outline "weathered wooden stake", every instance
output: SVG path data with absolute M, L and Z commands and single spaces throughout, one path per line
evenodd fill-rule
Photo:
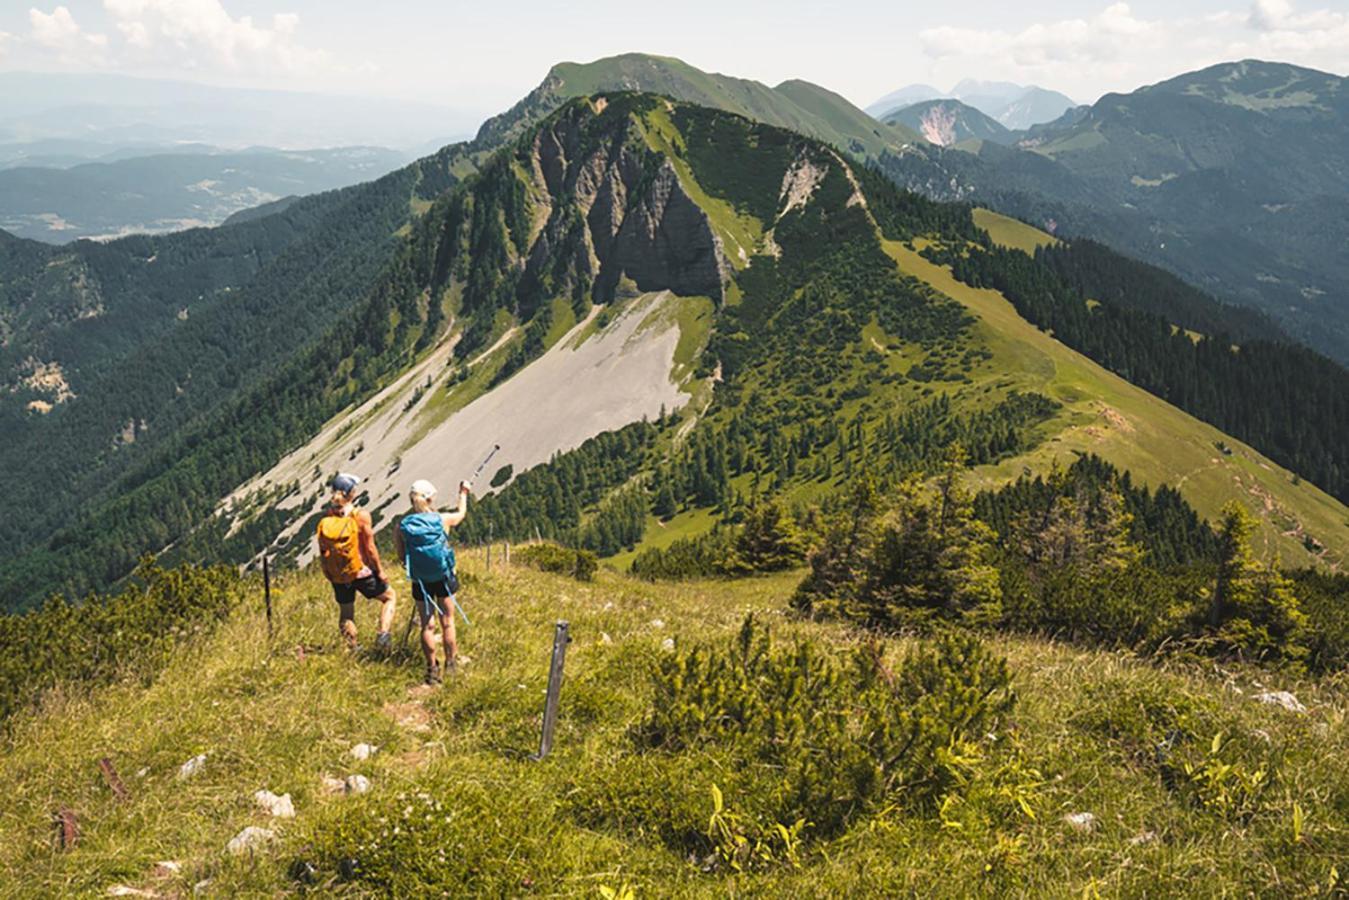
M 546 757 L 551 750 L 558 712 L 563 676 L 566 648 L 571 639 L 568 632 L 569 623 L 563 619 L 556 623 L 542 726 L 540 749 L 537 754 L 531 755 L 530 760 L 539 761 Z
M 125 785 L 115 769 L 110 757 L 103 757 L 98 760 L 98 766 L 105 780 L 115 796 L 120 802 L 129 799 L 129 793 Z
M 504 543 L 504 565 L 509 568 L 511 561 L 511 546 L 509 541 Z
M 492 546 L 490 540 L 486 548 L 486 570 L 490 572 L 491 566 L 491 554 Z
M 273 637 L 273 624 L 270 575 L 270 570 L 268 557 L 264 554 L 263 561 L 264 591 L 265 606 L 269 640 Z
M 57 834 L 58 845 L 61 850 L 71 850 L 79 840 L 80 834 L 78 822 L 74 811 L 67 808 L 62 808 L 54 815 L 54 824 Z

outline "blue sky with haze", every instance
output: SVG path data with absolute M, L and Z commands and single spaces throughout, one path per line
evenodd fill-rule
M 820 83 L 864 106 L 897 86 L 924 81 L 945 90 L 964 77 L 1039 83 L 1087 103 L 1108 90 L 1127 90 L 1218 61 L 1247 57 L 1283 60 L 1344 74 L 1349 67 L 1349 2 L 1345 0 L 1136 0 L 1126 3 L 1031 0 L 1019 3 L 955 0 L 935 4 L 859 0 L 845 7 L 793 0 L 764 3 L 691 0 L 678 4 L 576 2 L 436 2 L 429 0 L 66 0 L 5 0 L 0 6 L 0 70 L 107 71 L 229 85 L 368 94 L 435 103 L 481 114 L 502 110 L 538 83 L 553 62 L 581 61 L 632 50 L 677 56 L 701 68 L 775 83 L 793 76 Z

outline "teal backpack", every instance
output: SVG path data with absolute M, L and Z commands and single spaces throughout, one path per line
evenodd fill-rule
M 405 562 L 410 580 L 428 582 L 453 579 L 456 562 L 454 549 L 450 546 L 440 513 L 431 511 L 405 515 L 399 525 L 405 549 Z

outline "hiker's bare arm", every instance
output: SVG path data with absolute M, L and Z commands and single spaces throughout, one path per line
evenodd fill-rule
M 382 578 L 383 572 L 380 556 L 376 545 L 372 522 L 368 514 L 362 514 L 359 521 L 359 543 L 362 559 L 375 575 Z
M 468 489 L 466 485 L 461 484 L 458 504 L 455 510 L 449 513 L 442 514 L 443 525 L 447 530 L 457 526 L 466 518 L 468 501 Z

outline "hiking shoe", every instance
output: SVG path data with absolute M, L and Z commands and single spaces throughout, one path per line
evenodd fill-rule
M 443 683 L 441 668 L 438 663 L 427 666 L 425 684 L 430 685 L 434 685 Z
M 376 648 L 381 651 L 388 653 L 392 647 L 392 637 L 390 632 L 378 632 L 376 639 Z

